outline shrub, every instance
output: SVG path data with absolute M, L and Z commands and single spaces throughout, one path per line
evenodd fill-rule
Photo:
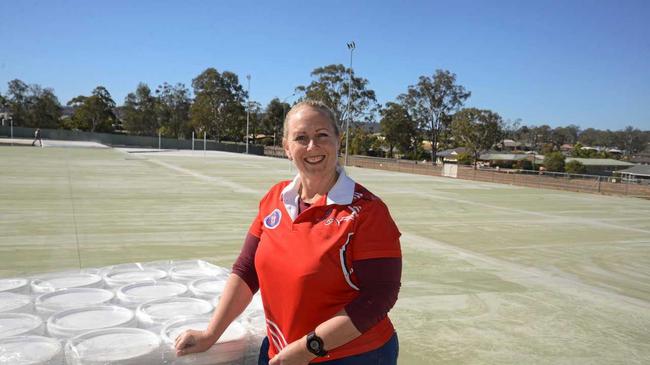
M 586 167 L 580 162 L 576 160 L 572 160 L 565 164 L 565 170 L 567 173 L 578 174 L 585 174 L 586 172 Z
M 546 170 L 552 172 L 563 172 L 565 167 L 565 157 L 562 153 L 558 152 L 552 152 L 545 155 L 544 160 L 544 165 Z

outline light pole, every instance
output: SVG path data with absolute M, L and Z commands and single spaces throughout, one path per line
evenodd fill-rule
M 283 109 L 283 114 L 282 123 L 284 123 L 285 118 L 286 120 L 287 111 L 288 113 L 286 106 L 286 100 L 296 95 L 296 92 L 295 92 L 290 95 L 284 98 L 281 102 Z M 276 146 L 276 142 L 277 126 L 274 126 L 274 147 Z
M 350 56 L 349 79 L 348 102 L 347 111 L 348 117 L 346 121 L 346 131 L 345 154 L 345 160 L 344 165 L 348 167 L 348 158 L 349 136 L 349 126 L 351 117 L 351 104 L 352 78 L 352 68 L 353 52 L 356 47 L 355 42 L 353 41 L 348 43 L 347 42 L 347 46 L 350 51 Z
M 250 110 L 250 82 L 251 76 L 249 73 L 246 77 L 248 81 L 247 102 L 247 112 L 246 133 L 246 154 L 250 153 L 249 152 L 249 130 Z

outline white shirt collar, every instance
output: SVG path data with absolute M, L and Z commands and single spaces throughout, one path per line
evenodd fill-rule
M 347 205 L 352 203 L 355 186 L 355 182 L 347 176 L 344 169 L 337 165 L 337 171 L 339 174 L 337 181 L 327 194 L 326 204 L 331 205 L 335 204 L 340 205 Z M 298 214 L 299 191 L 301 182 L 300 178 L 300 174 L 297 174 L 292 181 L 282 190 L 281 195 L 283 202 L 288 213 L 292 220 L 295 220 Z

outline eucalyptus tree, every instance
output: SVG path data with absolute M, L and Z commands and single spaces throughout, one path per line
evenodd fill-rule
M 92 92 L 90 96 L 80 95 L 70 100 L 66 105 L 74 107 L 74 112 L 69 122 L 68 127 L 93 132 L 110 132 L 114 130 L 113 125 L 117 120 L 114 111 L 116 105 L 110 94 L 106 88 L 102 86 L 97 86 Z
M 431 140 L 431 160 L 434 165 L 436 162 L 437 145 L 440 133 L 448 129 L 453 113 L 463 106 L 464 102 L 470 97 L 471 92 L 467 91 L 463 86 L 456 83 L 456 75 L 447 70 L 437 70 L 433 76 L 420 76 L 417 84 L 409 86 L 407 93 L 401 95 L 397 98 L 401 103 L 405 105 L 408 111 L 426 132 Z
M 455 138 L 458 143 L 467 148 L 473 157 L 475 168 L 481 150 L 486 150 L 490 148 L 502 138 L 502 118 L 496 113 L 489 110 L 482 110 L 475 108 L 466 108 L 455 113 L 453 119 L 451 127 Z
M 350 69 L 340 64 L 332 64 L 325 66 L 316 68 L 310 74 L 313 79 L 310 84 L 297 86 L 295 91 L 301 95 L 300 100 L 309 99 L 322 101 L 334 111 L 342 129 L 349 117 L 351 121 L 365 121 L 369 122 L 375 120 L 375 116 L 379 109 L 374 90 L 370 89 L 368 80 L 361 77 L 356 77 L 354 71 L 350 72 Z M 352 89 L 350 93 L 350 74 L 352 81 Z
M 208 68 L 192 80 L 195 98 L 190 110 L 191 122 L 196 131 L 205 131 L 209 134 L 215 136 L 216 140 L 226 139 L 239 141 L 243 138 L 246 118 L 244 104 L 247 95 L 240 84 L 237 75 L 228 71 L 220 73 L 214 68 Z
M 191 100 L 190 95 L 190 90 L 182 83 L 178 83 L 173 85 L 166 82 L 156 88 L 155 93 L 157 100 L 157 116 L 164 135 L 179 138 L 187 138 L 187 134 L 191 134 L 190 117 Z

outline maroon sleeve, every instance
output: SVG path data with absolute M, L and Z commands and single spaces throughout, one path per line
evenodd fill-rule
M 363 333 L 378 323 L 387 316 L 387 314 L 396 302 L 401 284 L 400 282 L 401 276 L 402 262 L 401 258 L 377 258 L 375 259 L 357 260 L 352 263 L 354 272 L 358 280 L 358 286 L 360 290 L 359 296 L 345 307 L 346 312 L 359 332 Z
M 256 252 L 260 239 L 250 233 L 248 233 L 239 256 L 232 268 L 232 272 L 244 280 L 249 287 L 252 293 L 256 293 L 259 288 L 259 283 L 257 274 L 254 263 L 254 260 Z

